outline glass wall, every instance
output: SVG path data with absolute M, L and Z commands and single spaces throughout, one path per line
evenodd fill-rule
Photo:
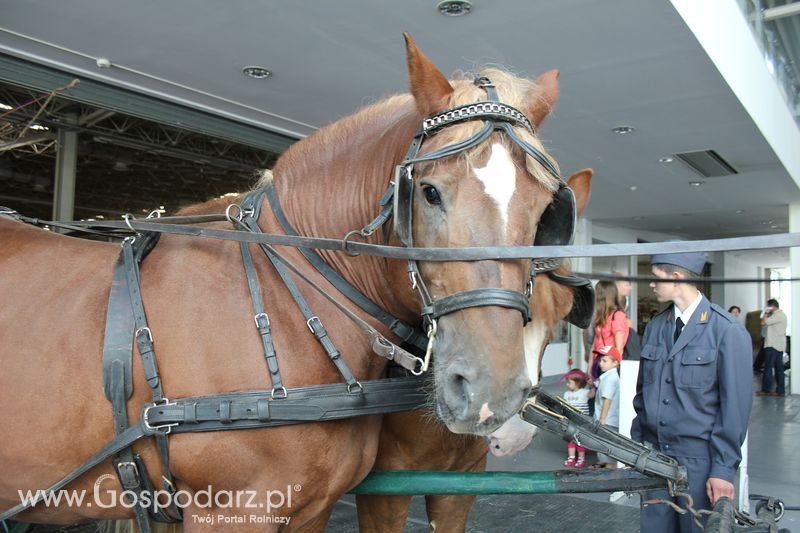
M 775 78 L 792 112 L 796 122 L 800 125 L 800 2 L 793 2 L 789 0 L 737 0 L 763 52 L 768 69 Z

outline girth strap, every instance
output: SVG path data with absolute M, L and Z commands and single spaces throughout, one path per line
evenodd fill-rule
M 50 494 L 63 488 L 93 468 L 145 436 L 164 435 L 169 433 L 217 431 L 274 427 L 298 423 L 345 419 L 358 416 L 398 412 L 419 409 L 426 405 L 426 394 L 424 390 L 424 378 L 399 378 L 364 381 L 362 394 L 351 394 L 343 383 L 291 388 L 287 398 L 273 399 L 271 391 L 256 391 L 189 398 L 165 404 L 149 404 L 144 407 L 139 422 L 123 432 L 92 456 L 82 465 L 42 492 L 35 499 L 20 504 L 0 514 L 0 520 L 5 520 L 34 506 Z M 214 411 L 224 404 L 228 406 L 230 410 L 211 413 L 209 406 Z
M 523 317 L 523 323 L 526 324 L 532 319 L 527 295 L 521 292 L 502 288 L 482 288 L 457 293 L 441 298 L 422 308 L 422 314 L 435 319 L 447 314 L 470 307 L 493 306 L 499 306 L 519 310 Z

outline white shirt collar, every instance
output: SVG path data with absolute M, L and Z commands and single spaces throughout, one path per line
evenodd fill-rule
M 674 314 L 676 319 L 680 317 L 684 325 L 688 324 L 690 319 L 692 315 L 699 305 L 702 300 L 703 295 L 698 291 L 697 297 L 681 314 L 677 306 L 674 306 Z

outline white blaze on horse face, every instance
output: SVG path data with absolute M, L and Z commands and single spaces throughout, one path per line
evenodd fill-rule
M 494 143 L 491 148 L 491 154 L 485 167 L 474 170 L 475 175 L 483 184 L 486 192 L 498 206 L 503 223 L 503 231 L 505 232 L 508 222 L 509 203 L 515 191 L 516 185 L 516 168 L 507 149 L 501 143 Z
M 524 353 L 528 376 L 533 386 L 537 386 L 539 379 L 539 364 L 545 348 L 547 339 L 547 328 L 545 324 L 534 321 L 526 326 L 523 330 Z

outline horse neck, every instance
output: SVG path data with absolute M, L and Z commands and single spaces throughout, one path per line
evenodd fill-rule
M 360 229 L 372 220 L 380 210 L 379 201 L 388 186 L 394 167 L 404 156 L 416 127 L 421 120 L 410 96 L 398 96 L 365 109 L 359 113 L 324 128 L 294 146 L 279 159 L 273 171 L 273 185 L 286 217 L 299 234 L 309 236 L 341 238 L 350 231 Z M 355 258 L 336 252 L 321 251 L 320 256 L 364 294 L 387 310 L 403 315 L 407 310 L 399 309 L 387 280 L 387 265 L 384 259 L 363 256 Z M 383 236 L 381 229 L 366 241 L 382 245 Z

